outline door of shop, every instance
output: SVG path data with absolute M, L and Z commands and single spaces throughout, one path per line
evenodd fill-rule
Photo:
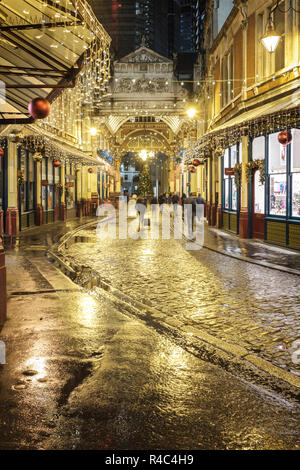
M 252 237 L 255 238 L 264 239 L 264 222 L 265 218 L 264 214 L 265 208 L 265 188 L 263 184 L 261 184 L 259 180 L 260 176 L 258 169 L 254 174 L 252 186 Z

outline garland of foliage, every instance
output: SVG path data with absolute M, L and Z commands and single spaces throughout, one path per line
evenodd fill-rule
M 236 163 L 234 167 L 234 178 L 236 187 L 238 190 L 241 186 L 241 182 L 242 168 L 242 164 Z
M 260 176 L 259 180 L 261 184 L 264 184 L 266 175 L 265 172 L 265 160 L 261 160 L 257 159 L 246 164 L 246 173 L 247 181 L 251 183 L 253 176 L 254 172 L 258 170 L 260 174 Z

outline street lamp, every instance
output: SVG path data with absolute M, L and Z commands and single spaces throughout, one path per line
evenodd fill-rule
M 262 43 L 269 53 L 275 52 L 281 38 L 280 34 L 276 32 L 272 18 L 271 13 L 270 13 L 267 24 L 266 28 L 266 32 L 264 36 L 261 39 Z

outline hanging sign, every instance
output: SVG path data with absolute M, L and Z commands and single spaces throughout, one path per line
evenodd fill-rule
M 48 180 L 41 180 L 41 185 L 44 186 L 48 186 Z
M 233 176 L 234 174 L 234 168 L 225 168 L 225 175 L 228 176 Z

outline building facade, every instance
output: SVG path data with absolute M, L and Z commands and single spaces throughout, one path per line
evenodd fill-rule
M 195 190 L 200 189 L 207 201 L 207 217 L 210 224 L 233 232 L 244 238 L 259 238 L 271 243 L 300 249 L 300 213 L 299 198 L 300 194 L 299 173 L 300 162 L 299 75 L 300 18 L 296 2 L 284 1 L 278 3 L 256 1 L 210 2 L 207 9 L 204 35 L 206 48 L 205 71 L 199 93 L 202 108 L 199 112 L 198 143 L 185 152 L 185 161 L 188 166 L 197 157 L 201 163 L 192 177 L 192 185 Z M 268 52 L 260 40 L 265 33 L 270 14 L 276 30 L 280 36 L 280 42 L 275 52 Z

